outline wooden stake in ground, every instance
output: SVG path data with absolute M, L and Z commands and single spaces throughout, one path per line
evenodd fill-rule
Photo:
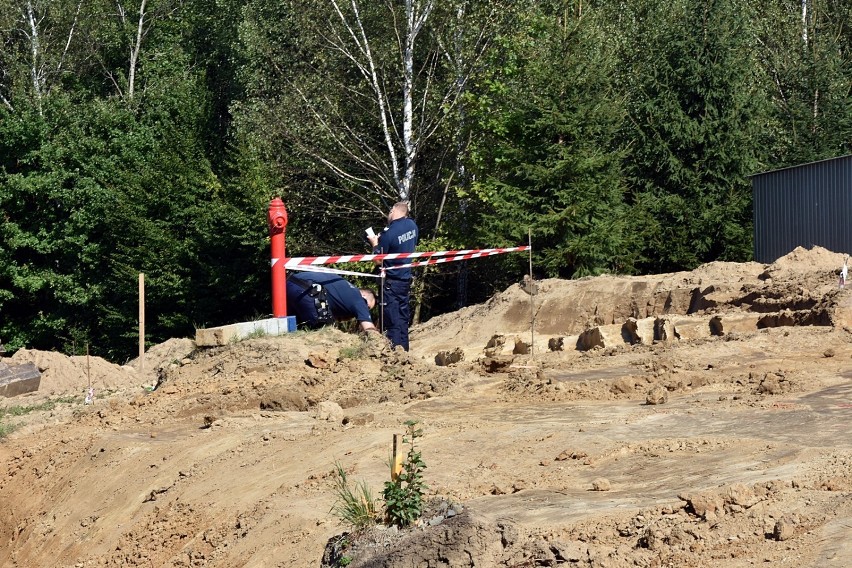
M 140 273 L 139 276 L 139 372 L 141 376 L 144 372 L 145 337 L 145 301 L 144 278 L 144 273 Z
M 528 231 L 529 257 L 529 288 L 531 317 L 531 331 L 530 354 L 530 359 L 533 360 L 535 351 L 534 344 L 535 311 L 534 304 L 534 295 L 536 291 L 535 284 L 533 278 L 532 253 L 531 228 L 529 228 Z
M 87 373 L 87 383 L 88 381 L 87 387 L 91 389 L 91 385 L 90 362 L 90 357 L 89 346 L 87 342 L 86 347 L 86 351 Z
M 396 481 L 402 469 L 403 456 L 402 441 L 402 435 L 398 434 L 393 434 L 393 448 L 392 452 L 393 458 L 391 470 L 391 481 Z

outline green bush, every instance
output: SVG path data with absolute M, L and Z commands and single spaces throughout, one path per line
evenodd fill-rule
M 421 517 L 423 506 L 423 496 L 427 487 L 424 482 L 422 473 L 426 466 L 421 457 L 421 453 L 415 449 L 415 440 L 422 435 L 422 430 L 416 429 L 417 421 L 411 420 L 405 422 L 408 432 L 402 442 L 411 444 L 399 474 L 394 476 L 394 464 L 392 455 L 390 462 L 392 480 L 385 483 L 383 494 L 385 505 L 385 516 L 388 523 L 401 527 L 405 527 Z

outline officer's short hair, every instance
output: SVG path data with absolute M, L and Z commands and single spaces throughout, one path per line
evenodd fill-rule
M 401 201 L 394 204 L 393 209 L 397 209 L 400 210 L 406 217 L 409 213 L 409 206 L 407 202 Z

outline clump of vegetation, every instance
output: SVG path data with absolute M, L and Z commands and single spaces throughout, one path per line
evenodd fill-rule
M 384 503 L 384 518 L 387 523 L 401 528 L 408 526 L 421 517 L 424 508 L 423 499 L 427 487 L 423 479 L 423 471 L 427 468 L 415 444 L 416 439 L 422 436 L 422 430 L 417 428 L 417 421 L 411 420 L 405 422 L 407 430 L 402 442 L 410 445 L 408 451 L 401 463 L 394 463 L 393 455 L 390 460 L 391 480 L 384 483 L 383 497 Z M 376 524 L 378 517 L 378 504 L 364 480 L 350 485 L 346 472 L 339 463 L 335 462 L 334 480 L 336 500 L 331 510 L 342 522 L 349 525 L 355 531 L 361 531 Z
M 367 357 L 369 350 L 365 342 L 360 342 L 355 345 L 343 347 L 339 350 L 339 359 L 343 360 L 348 359 L 361 359 Z
M 427 467 L 422 459 L 421 454 L 415 447 L 415 440 L 422 435 L 422 430 L 417 428 L 417 421 L 410 420 L 405 422 L 407 429 L 407 434 L 403 439 L 403 443 L 409 443 L 409 450 L 397 473 L 393 458 L 390 463 L 391 471 L 391 481 L 386 482 L 384 487 L 383 496 L 385 503 L 385 516 L 388 523 L 401 527 L 407 526 L 421 517 L 423 509 L 423 496 L 427 487 L 423 480 L 423 471 Z
M 42 403 L 33 405 L 17 405 L 6 408 L 0 408 L 0 439 L 12 433 L 15 429 L 14 425 L 3 422 L 6 417 L 20 417 L 32 413 L 32 412 L 53 410 L 57 405 L 63 403 L 67 404 L 79 402 L 79 397 L 73 396 L 67 396 L 49 400 Z
M 363 530 L 375 525 L 378 517 L 378 507 L 370 489 L 364 481 L 359 481 L 352 486 L 349 482 L 347 475 L 340 463 L 336 461 L 334 476 L 336 500 L 331 510 L 341 521 L 349 525 L 355 531 Z

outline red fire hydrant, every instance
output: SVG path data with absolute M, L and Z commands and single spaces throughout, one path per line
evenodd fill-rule
M 288 220 L 286 209 L 282 200 L 278 196 L 269 203 L 268 219 L 271 242 L 271 268 L 273 317 L 283 317 L 287 316 L 286 292 L 285 247 L 285 231 Z

